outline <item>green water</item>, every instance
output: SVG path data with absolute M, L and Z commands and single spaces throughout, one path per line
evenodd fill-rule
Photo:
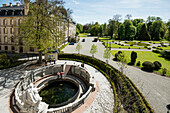
M 39 93 L 42 98 L 42 101 L 50 105 L 53 105 L 60 104 L 67 101 L 71 98 L 77 93 L 78 89 L 78 87 L 74 84 L 70 82 L 64 81 L 56 81 L 52 83 L 51 83 L 40 91 Z

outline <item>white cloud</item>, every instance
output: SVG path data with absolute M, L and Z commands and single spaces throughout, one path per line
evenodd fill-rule
M 80 4 L 78 1 L 74 0 L 71 1 L 77 5 Z

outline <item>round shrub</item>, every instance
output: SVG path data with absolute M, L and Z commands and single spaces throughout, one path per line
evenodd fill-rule
M 133 46 L 133 44 L 129 45 L 132 46 Z
M 141 65 L 139 60 L 136 65 L 139 66 Z
M 162 65 L 159 61 L 155 61 L 153 64 L 155 65 L 155 70 L 159 70 L 162 66 Z
M 144 48 L 147 48 L 147 46 L 144 46 Z
M 126 40 L 125 43 L 127 43 Z
M 127 48 L 130 49 L 130 47 Z
M 149 47 L 146 49 L 151 50 L 151 48 Z
M 162 47 L 160 45 L 156 47 Z
M 118 51 L 118 54 L 121 54 L 122 52 L 123 51 Z
M 155 53 L 160 53 L 160 50 L 156 49 L 155 49 L 151 51 Z
M 124 44 L 121 44 L 121 46 L 124 46 Z
M 155 68 L 155 66 L 152 62 L 148 61 L 144 61 L 146 62 L 143 62 L 142 67 L 143 65 L 143 69 L 150 71 L 153 71 Z
M 154 45 L 152 48 L 156 48 Z

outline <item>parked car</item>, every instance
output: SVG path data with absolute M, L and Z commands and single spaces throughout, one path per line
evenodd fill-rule
M 82 39 L 82 42 L 85 42 L 85 39 Z
M 74 42 L 70 42 L 69 45 L 74 45 Z
M 98 38 L 93 38 L 95 39 L 91 42 L 97 42 L 98 40 Z

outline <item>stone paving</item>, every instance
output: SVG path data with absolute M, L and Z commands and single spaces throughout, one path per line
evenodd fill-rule
M 109 113 L 113 112 L 114 104 L 114 95 L 110 84 L 107 80 L 104 75 L 94 68 L 86 64 L 85 63 L 85 68 L 89 73 L 90 75 L 94 76 L 94 78 L 98 84 L 98 90 L 96 98 L 94 95 L 89 95 L 93 97 L 88 97 L 91 98 L 89 101 L 85 102 L 85 105 L 83 104 L 84 107 L 81 108 L 77 111 L 82 111 L 78 113 L 80 113 L 84 111 L 84 113 Z M 62 63 L 67 62 L 67 64 L 74 64 L 74 62 L 72 61 L 57 61 L 58 64 Z M 79 65 L 82 63 L 76 62 L 77 65 Z M 91 102 L 94 98 L 94 102 L 93 103 Z M 86 109 L 86 110 L 84 109 L 85 107 Z M 74 112 L 77 113 L 79 112 Z
M 85 104 L 83 104 L 84 108 L 83 109 L 80 107 L 79 111 L 87 113 L 91 112 L 95 112 L 98 113 L 101 111 L 103 111 L 107 113 L 113 112 L 114 102 L 114 97 L 113 92 L 109 83 L 105 77 L 99 72 L 94 68 L 90 66 L 85 64 L 85 68 L 94 78 L 99 85 L 97 85 L 98 87 L 96 92 L 93 93 L 95 94 L 90 95 L 89 99 L 87 100 Z M 16 84 L 19 80 L 22 75 L 23 77 L 24 70 L 21 70 L 25 67 L 25 64 L 24 63 L 23 65 L 13 68 L 2 70 L 0 70 L 0 113 L 9 113 L 8 106 L 8 102 L 9 96 L 12 90 Z M 57 61 L 56 63 L 58 64 L 67 62 L 67 64 L 72 64 L 77 63 L 75 64 L 79 65 L 81 64 L 79 62 L 67 61 Z M 23 68 L 21 68 L 22 66 Z
M 165 77 L 157 75 L 157 74 L 145 72 L 140 69 L 136 68 L 132 66 L 127 66 L 125 73 L 134 83 L 142 93 L 155 112 L 156 113 L 165 113 L 167 112 L 166 105 L 170 104 L 170 87 L 169 89 L 170 83 L 170 78 Z M 98 37 L 87 37 L 89 38 L 85 38 L 85 42 L 82 42 L 82 39 L 84 38 L 80 38 L 80 42 L 82 46 L 82 49 L 80 50 L 80 54 L 88 55 L 89 56 L 93 56 L 90 54 L 90 50 L 92 45 L 93 44 L 97 45 L 98 51 L 94 56 L 99 59 L 103 61 L 105 61 L 107 60 L 103 58 L 103 55 L 105 48 L 102 44 L 101 42 L 92 42 L 93 39 Z M 68 45 L 67 47 L 63 49 L 64 53 L 77 53 L 79 52 L 75 51 L 75 48 L 77 44 L 73 45 Z M 110 64 L 117 69 L 121 69 L 120 68 L 115 61 L 111 60 L 115 57 L 112 56 L 111 57 L 109 60 L 109 64 Z

